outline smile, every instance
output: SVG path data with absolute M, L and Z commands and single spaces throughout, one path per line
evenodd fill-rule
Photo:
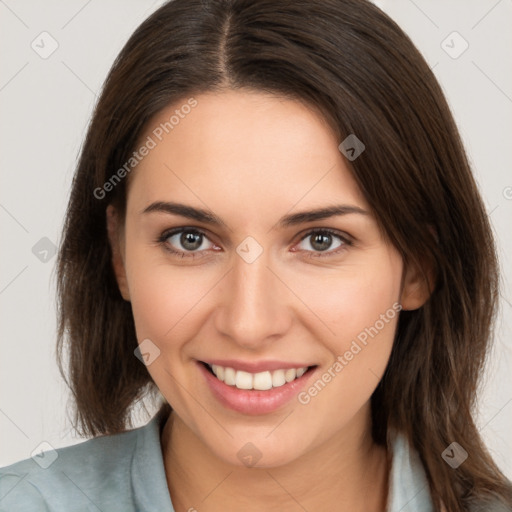
M 213 364 L 208 366 L 217 379 L 223 382 L 229 386 L 234 386 L 239 389 L 248 390 L 254 389 L 262 391 L 280 387 L 299 378 L 308 370 L 308 366 L 298 368 L 278 369 L 271 372 L 267 371 L 252 373 L 240 370 L 236 370 L 230 367 L 225 367 Z
M 236 362 L 229 367 L 226 360 L 223 365 L 197 361 L 197 365 L 212 396 L 218 402 L 224 407 L 246 415 L 260 415 L 274 412 L 291 403 L 296 403 L 293 400 L 304 388 L 317 372 L 319 365 L 303 366 L 281 362 L 250 363 Z

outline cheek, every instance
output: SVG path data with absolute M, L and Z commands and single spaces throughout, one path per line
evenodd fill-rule
M 362 329 L 355 325 L 347 326 L 347 331 L 330 344 L 331 358 L 305 390 L 299 394 L 297 398 L 302 407 L 305 428 L 314 428 L 318 424 L 326 425 L 327 430 L 332 434 L 349 423 L 369 400 L 381 380 L 390 357 L 399 312 L 392 308 L 388 312 L 387 322 L 380 319 Z
M 392 349 L 400 308 L 401 259 L 383 253 L 370 264 L 362 263 L 332 274 L 323 281 L 303 279 L 298 293 L 316 315 L 314 320 L 309 321 L 308 328 L 329 352 L 317 381 L 306 393 L 300 403 L 309 404 L 315 412 L 312 417 L 327 411 L 326 404 L 332 404 L 345 412 L 339 417 L 339 421 L 354 414 L 370 397 L 384 373 Z
M 130 292 L 130 297 L 137 334 L 139 341 L 145 338 L 154 339 L 159 344 L 166 339 L 175 338 L 187 323 L 187 316 L 198 304 L 212 286 L 206 278 L 197 275 L 197 268 L 187 269 L 176 267 L 164 258 L 160 252 L 153 247 L 146 247 L 134 244 L 131 246 L 127 243 L 126 269 Z
M 188 398 L 179 383 L 187 383 L 186 388 L 192 388 L 193 384 L 187 382 L 190 376 L 187 372 L 186 340 L 191 338 L 197 325 L 202 325 L 197 316 L 200 312 L 200 303 L 214 283 L 204 276 L 197 276 L 197 270 L 188 270 L 174 266 L 159 255 L 155 257 L 155 249 L 134 246 L 126 260 L 126 268 L 129 285 L 132 310 L 138 342 L 148 339 L 157 346 L 161 357 L 156 357 L 147 369 L 153 380 L 161 392 L 183 418 L 188 418 L 191 422 L 193 416 L 189 412 Z
M 310 323 L 310 328 L 316 327 L 320 339 L 324 339 L 333 352 L 341 353 L 350 341 L 376 324 L 382 339 L 393 337 L 394 326 L 392 321 L 396 315 L 397 304 L 400 297 L 401 273 L 401 259 L 396 255 L 383 250 L 354 264 L 342 267 L 338 270 L 329 272 L 320 277 L 318 272 L 302 275 L 300 279 L 295 280 L 296 285 L 294 291 L 311 310 L 316 321 Z
M 339 288 L 331 291 L 330 295 L 323 299 L 330 301 L 323 306 L 332 319 L 332 329 L 337 337 L 341 342 L 340 351 L 346 344 L 347 340 L 358 339 L 364 343 L 366 336 L 371 331 L 372 335 L 383 341 L 393 337 L 394 329 L 393 321 L 399 297 L 399 276 L 395 279 L 390 275 L 384 275 L 377 273 L 367 272 L 362 277 L 344 281 Z

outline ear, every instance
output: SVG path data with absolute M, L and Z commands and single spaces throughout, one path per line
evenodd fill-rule
M 404 273 L 402 281 L 402 289 L 400 302 L 403 310 L 416 310 L 423 306 L 430 296 L 434 288 L 435 282 L 434 274 L 431 266 L 425 263 L 413 262 L 408 262 L 404 264 Z
M 124 237 L 124 229 L 118 212 L 113 205 L 109 205 L 106 211 L 107 227 L 108 237 L 112 254 L 112 265 L 120 292 L 124 300 L 130 301 L 129 289 L 126 275 L 125 264 Z

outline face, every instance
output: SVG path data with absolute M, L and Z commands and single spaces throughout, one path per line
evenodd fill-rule
M 301 103 L 263 93 L 236 91 L 196 96 L 197 105 L 160 140 L 154 134 L 155 128 L 166 122 L 180 105 L 173 105 L 156 115 L 140 141 L 150 136 L 156 143 L 131 174 L 124 224 L 110 207 L 109 225 L 117 279 L 124 298 L 132 303 L 138 341 L 148 358 L 148 372 L 181 421 L 216 457 L 240 466 L 250 441 L 261 455 L 258 465 L 270 467 L 290 462 L 338 437 L 366 434 L 370 398 L 384 371 L 391 351 L 400 308 L 413 309 L 423 302 L 413 270 L 404 271 L 402 259 L 380 232 L 372 212 L 351 175 L 336 139 L 320 116 Z

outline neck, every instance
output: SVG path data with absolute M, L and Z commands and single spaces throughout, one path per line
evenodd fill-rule
M 220 459 L 190 430 L 173 411 L 170 415 L 162 432 L 162 447 L 167 480 L 175 512 L 185 512 L 197 510 L 203 512 L 217 512 L 229 509 L 242 509 L 248 512 L 276 509 L 285 512 L 304 510 L 332 510 L 358 512 L 376 512 L 385 510 L 387 498 L 389 463 L 386 449 L 373 443 L 370 432 L 369 410 L 361 410 L 361 416 L 354 424 L 334 436 L 325 443 L 287 464 L 278 467 L 262 468 L 231 465 Z M 365 429 L 361 429 L 361 424 L 367 425 Z

